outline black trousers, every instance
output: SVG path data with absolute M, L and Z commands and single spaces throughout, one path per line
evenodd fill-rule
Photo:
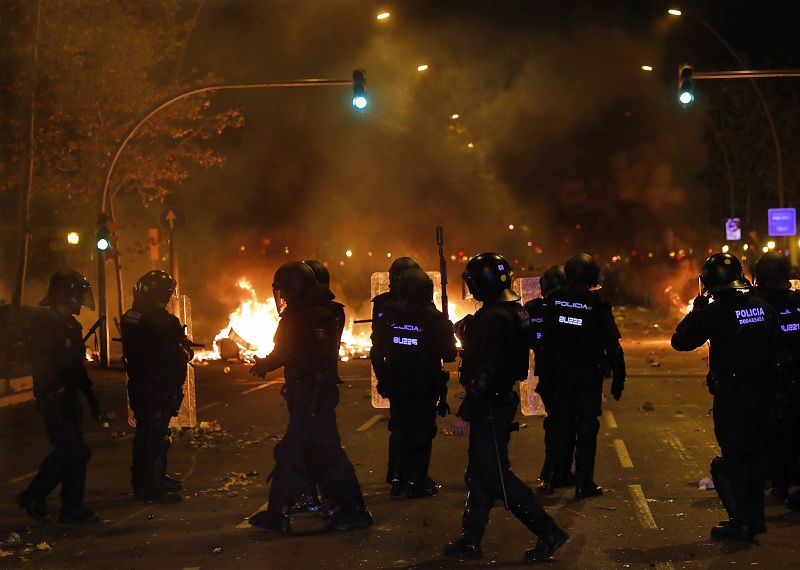
M 769 391 L 748 386 L 748 382 L 739 382 L 738 385 L 725 387 L 715 393 L 713 413 L 715 436 L 722 452 L 721 461 L 712 462 L 712 473 L 715 477 L 715 486 L 730 517 L 736 524 L 759 525 L 764 523 L 764 500 L 763 491 L 766 475 L 766 437 L 770 404 Z
M 598 369 L 593 367 L 562 368 L 553 376 L 553 406 L 552 423 L 553 435 L 552 446 L 554 447 L 553 464 L 557 473 L 566 473 L 571 466 L 574 452 L 576 482 L 577 486 L 587 486 L 593 483 L 599 418 L 602 412 L 602 377 Z
M 795 386 L 782 397 L 780 413 L 770 414 L 769 429 L 767 438 L 768 446 L 768 476 L 771 480 L 773 487 L 785 491 L 793 482 L 798 470 L 798 459 L 800 459 L 800 389 Z
M 134 411 L 136 422 L 132 453 L 132 485 L 135 490 L 139 490 L 149 495 L 157 496 L 163 493 L 167 470 L 167 456 L 171 444 L 169 423 L 172 416 L 172 410 L 162 402 L 155 404 L 139 404 L 135 406 Z
M 432 450 L 432 443 L 437 431 L 436 418 L 436 407 L 438 399 L 429 393 L 401 392 L 390 396 L 389 447 L 389 457 L 387 475 L 387 483 L 395 479 L 404 482 L 420 484 L 427 479 Z
M 42 412 L 48 437 L 54 449 L 42 462 L 36 475 L 26 490 L 28 497 L 39 500 L 45 498 L 60 482 L 62 486 L 61 495 L 63 508 L 67 509 L 83 504 L 87 467 L 92 452 L 84 440 L 82 429 L 82 410 L 78 395 L 74 394 L 64 398 L 57 407 Z
M 556 413 L 554 401 L 554 390 L 551 382 L 540 376 L 536 391 L 541 397 L 547 414 L 543 421 L 545 458 L 540 475 L 541 480 L 554 475 L 557 481 L 562 482 L 569 477 L 572 467 L 575 448 L 575 422 L 572 423 L 571 434 L 563 438 L 567 447 L 561 453 L 563 460 L 558 461 L 558 432 L 553 417 Z
M 465 475 L 468 494 L 463 516 L 463 534 L 477 544 L 482 537 L 491 509 L 498 500 L 503 500 L 503 483 L 505 488 L 510 510 L 528 528 L 537 535 L 549 534 L 555 527 L 554 521 L 537 502 L 530 488 L 511 471 L 508 449 L 512 425 L 519 401 L 517 394 L 512 392 L 501 399 L 486 399 L 476 402 L 475 410 L 471 410 L 469 444 L 469 461 Z
M 298 395 L 288 398 L 289 421 L 285 435 L 274 449 L 275 466 L 272 475 L 268 511 L 280 516 L 291 503 L 302 486 L 310 480 L 316 481 L 322 490 L 343 507 L 361 500 L 361 489 L 353 467 L 342 447 L 337 425 L 335 409 L 338 402 L 338 387 L 332 386 L 320 400 L 317 410 L 313 410 L 309 400 Z

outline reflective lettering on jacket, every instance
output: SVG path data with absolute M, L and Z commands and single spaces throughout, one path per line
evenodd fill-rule
M 583 326 L 583 318 L 570 317 L 562 315 L 559 315 L 558 320 L 559 323 L 576 326 Z
M 569 308 L 585 310 L 592 310 L 592 307 L 584 303 L 580 302 L 573 302 L 562 300 L 556 300 L 554 305 Z
M 753 307 L 755 308 L 743 309 L 739 309 L 735 310 L 736 317 L 740 325 L 752 324 L 761 322 L 765 322 L 765 310 L 761 307 Z
M 393 343 L 395 344 L 407 346 L 418 346 L 418 339 L 414 338 L 403 337 L 393 336 Z

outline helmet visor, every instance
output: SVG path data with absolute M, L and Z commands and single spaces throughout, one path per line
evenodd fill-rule
M 78 300 L 81 306 L 87 307 L 91 310 L 95 310 L 95 303 L 93 293 L 90 285 L 88 285 L 80 291 L 78 295 Z
M 465 271 L 462 275 L 462 300 L 470 300 L 474 298 L 475 285 L 471 277 L 470 278 Z
M 273 296 L 278 314 L 279 314 L 281 317 L 287 305 L 286 299 L 282 296 L 281 291 L 277 283 L 273 285 Z

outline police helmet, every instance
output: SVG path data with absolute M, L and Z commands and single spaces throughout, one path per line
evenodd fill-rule
M 545 296 L 555 290 L 564 286 L 566 282 L 566 276 L 563 266 L 552 266 L 540 277 L 539 282 L 542 296 Z
M 580 283 L 589 287 L 593 287 L 599 284 L 600 272 L 600 267 L 591 255 L 584 253 L 574 255 L 567 260 L 564 266 L 565 277 L 567 282 L 572 283 Z
M 389 269 L 389 274 L 390 282 L 389 284 L 390 290 L 394 290 L 402 274 L 409 269 L 416 268 L 421 270 L 421 267 L 417 261 L 410 257 L 398 257 L 391 265 Z
M 50 280 L 46 296 L 40 301 L 39 305 L 49 307 L 65 306 L 69 308 L 71 313 L 76 315 L 80 313 L 80 308 L 84 306 L 94 310 L 95 306 L 91 286 L 87 278 L 77 271 L 71 270 L 60 270 L 53 274 Z
M 134 288 L 134 302 L 138 304 L 163 307 L 168 304 L 176 289 L 177 283 L 168 273 L 160 270 L 152 270 L 140 277 Z
M 755 265 L 754 272 L 756 285 L 769 289 L 778 290 L 791 288 L 790 275 L 791 268 L 789 260 L 785 255 L 775 252 L 768 252 L 760 257 Z
M 405 271 L 399 279 L 397 287 L 398 296 L 401 300 L 409 303 L 424 304 L 433 301 L 433 296 L 434 288 L 433 281 L 427 273 L 421 269 L 416 268 L 412 268 Z
M 483 302 L 498 302 L 517 301 L 522 297 L 511 289 L 511 267 L 505 258 L 499 254 L 491 252 L 485 252 L 470 258 L 462 277 L 474 298 Z
M 276 271 L 272 286 L 278 308 L 282 306 L 281 300 L 288 304 L 296 301 L 301 298 L 317 285 L 317 281 L 314 272 L 310 266 L 305 263 L 297 261 L 292 261 L 284 264 Z
M 323 263 L 318 260 L 306 260 L 302 263 L 304 263 L 310 267 L 314 273 L 318 283 L 326 286 L 330 286 L 330 274 L 327 268 Z
M 715 253 L 704 262 L 700 276 L 700 280 L 704 290 L 711 292 L 716 292 L 729 289 L 739 289 L 751 287 L 744 275 L 742 265 L 738 258 L 731 254 L 727 253 Z

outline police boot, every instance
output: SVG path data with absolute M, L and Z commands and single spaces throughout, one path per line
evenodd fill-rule
M 59 522 L 65 524 L 77 524 L 94 523 L 98 521 L 96 513 L 86 506 L 82 504 L 70 506 L 64 506 L 63 505 L 58 517 Z
M 555 526 L 552 531 L 544 535 L 540 536 L 535 547 L 526 551 L 525 557 L 527 561 L 534 562 L 544 561 L 550 558 L 569 538 L 569 534 L 560 528 Z
M 761 521 L 762 522 L 757 522 L 751 525 L 751 531 L 754 536 L 766 533 L 767 529 L 765 522 Z M 718 526 L 735 526 L 735 522 L 731 519 L 727 519 L 729 520 L 720 521 Z
M 331 521 L 330 528 L 334 530 L 344 531 L 359 528 L 363 528 L 372 525 L 374 521 L 370 512 L 366 506 L 361 495 L 344 503 L 338 511 L 334 515 Z
M 316 487 L 309 487 L 304 490 L 298 492 L 293 503 L 290 507 L 290 513 L 313 512 L 317 512 L 320 507 L 320 503 L 316 495 Z
M 451 557 L 455 557 L 461 559 L 478 559 L 482 556 L 480 545 L 485 526 L 485 519 L 482 524 L 474 512 L 474 508 L 470 501 L 470 496 L 468 495 L 466 504 L 462 519 L 462 533 L 460 538 L 447 544 L 444 549 L 444 554 Z
M 729 540 L 747 542 L 752 542 L 755 534 L 749 524 L 737 524 L 734 522 L 726 525 L 719 525 L 711 528 L 711 539 L 722 540 Z
M 181 480 L 170 476 L 167 474 L 164 479 L 164 487 L 167 491 L 174 492 L 178 492 L 183 490 L 183 485 Z
M 391 485 L 390 490 L 390 495 L 393 497 L 398 497 L 402 495 L 406 490 L 406 484 L 403 480 L 401 475 L 398 471 L 394 471 L 390 476 L 389 481 Z
M 556 475 L 554 470 L 550 469 L 544 474 L 542 478 L 542 482 L 538 489 L 541 494 L 548 495 L 552 495 L 556 486 Z
M 426 476 L 421 483 L 409 481 L 407 486 L 406 495 L 407 498 L 422 498 L 435 496 L 439 491 L 439 485 L 432 479 Z
M 283 512 L 271 512 L 268 508 L 255 514 L 248 519 L 250 525 L 264 530 L 271 533 L 278 534 L 287 534 L 291 533 L 290 519 L 284 508 Z
M 26 491 L 17 495 L 16 500 L 17 504 L 24 509 L 29 516 L 35 520 L 42 523 L 48 523 L 50 519 L 46 501 L 46 498 L 36 499 L 30 497 Z
M 597 497 L 603 495 L 603 489 L 591 480 L 588 484 L 578 484 L 576 487 L 575 500 L 582 500 L 588 498 Z

